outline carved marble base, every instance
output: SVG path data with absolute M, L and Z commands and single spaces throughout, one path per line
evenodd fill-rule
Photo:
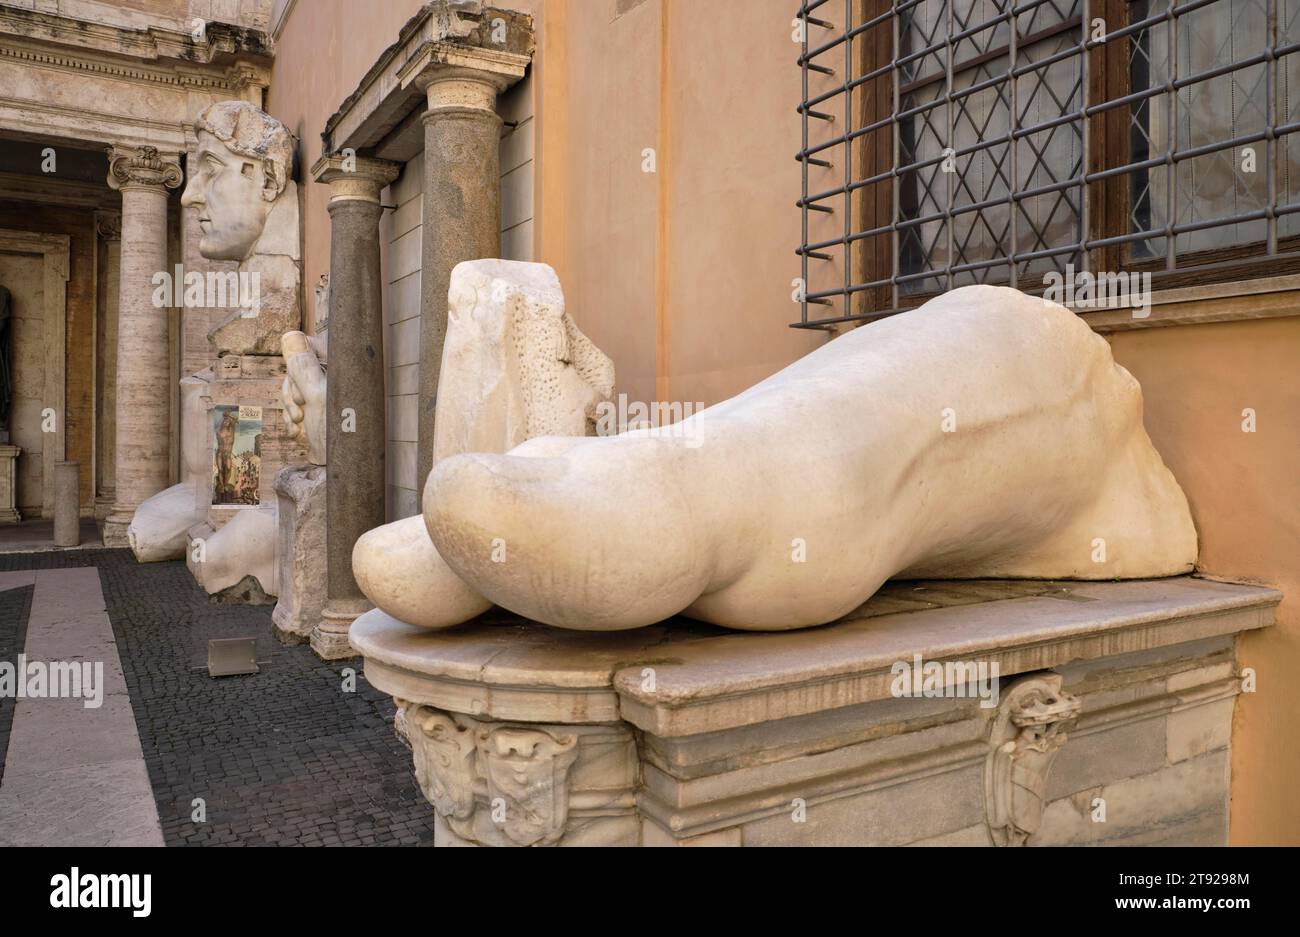
M 17 488 L 16 474 L 17 460 L 22 451 L 20 447 L 8 443 L 0 445 L 0 524 L 16 524 L 22 519 L 16 506 Z
M 1224 844 L 1227 836 L 1229 738 L 1234 701 L 1241 688 L 1235 659 L 1236 634 L 1272 624 L 1277 590 L 1183 578 L 1118 583 L 940 582 L 890 584 L 852 615 L 823 629 L 779 635 L 732 634 L 681 619 L 630 632 L 588 633 L 556 630 L 500 612 L 444 632 L 421 631 L 374 610 L 356 619 L 350 642 L 365 658 L 365 677 L 399 703 L 395 729 L 411 742 L 416 778 L 434 809 L 437 845 L 757 845 Z M 955 667 L 982 664 L 998 680 L 972 687 Z

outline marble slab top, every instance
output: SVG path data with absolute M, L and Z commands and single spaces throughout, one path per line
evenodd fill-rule
M 787 632 L 737 632 L 682 619 L 625 632 L 583 632 L 555 629 L 496 609 L 467 624 L 441 632 L 422 631 L 375 610 L 355 620 L 348 637 L 364 658 L 371 683 L 398 697 L 489 718 L 580 723 L 627 721 L 658 735 L 686 735 L 729 728 L 888 698 L 895 661 L 996 661 L 1003 677 L 1085 660 L 1182 643 L 1269 626 L 1282 593 L 1272 588 L 1183 577 L 1122 582 L 998 581 L 892 582 L 843 620 L 821 627 Z

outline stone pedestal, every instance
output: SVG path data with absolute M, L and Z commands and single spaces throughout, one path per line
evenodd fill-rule
M 365 658 L 366 679 L 395 698 L 420 785 L 435 809 L 437 845 L 877 845 L 1226 844 L 1231 718 L 1240 683 L 1235 652 L 1237 633 L 1270 625 L 1281 596 L 1276 590 L 1183 577 L 1118 583 L 973 581 L 892 583 L 839 623 L 799 632 L 736 634 L 680 619 L 626 633 L 580 633 L 548 628 L 504 614 L 444 632 L 420 631 L 373 610 L 352 624 L 351 643 Z
M 167 218 L 168 190 L 178 187 L 183 177 L 176 157 L 147 146 L 137 148 L 111 147 L 108 183 L 122 194 L 115 412 L 116 433 L 113 508 L 104 523 L 104 546 L 121 547 L 129 546 L 127 532 L 137 506 L 168 486 L 170 468 L 170 403 L 172 396 L 166 307 L 154 305 L 154 274 L 167 271 Z
M 284 643 L 299 644 L 307 641 L 320 621 L 324 608 L 327 584 L 326 521 L 326 470 L 324 466 L 290 466 L 276 476 L 275 487 L 278 503 L 277 557 L 280 591 L 272 616 L 276 634 Z
M 311 645 L 322 658 L 333 659 L 355 656 L 346 639 L 349 624 L 371 606 L 357 585 L 351 569 L 351 552 L 358 537 L 385 522 L 385 419 L 382 296 L 378 224 L 381 216 L 380 192 L 398 176 L 399 166 L 382 160 L 325 156 L 312 169 L 314 180 L 330 185 L 331 252 L 329 377 L 327 387 L 327 602 L 318 627 L 312 632 Z
M 16 505 L 17 491 L 17 460 L 22 451 L 20 447 L 10 444 L 0 444 L 0 524 L 14 524 L 20 521 L 21 517 Z
M 54 480 L 55 502 L 53 538 L 56 546 L 65 547 L 74 547 L 80 544 L 80 467 L 78 462 L 61 461 L 54 464 Z

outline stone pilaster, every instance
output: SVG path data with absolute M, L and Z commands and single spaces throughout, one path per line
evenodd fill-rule
M 396 178 L 401 168 L 393 162 L 356 157 L 325 156 L 311 169 L 315 181 L 330 185 L 331 249 L 330 342 L 326 416 L 327 464 L 326 504 L 327 598 L 320 625 L 311 633 L 311 645 L 322 658 L 331 659 L 355 656 L 347 640 L 347 630 L 353 619 L 371 607 L 357 585 L 352 572 L 351 556 L 354 543 L 363 533 L 385 522 L 385 415 L 382 300 L 379 230 L 381 190 Z
M 495 109 L 499 93 L 522 78 L 529 57 L 481 48 L 451 46 L 429 52 L 429 58 L 412 79 L 427 95 L 427 110 L 423 117 L 425 143 L 422 254 L 422 295 L 417 482 L 421 491 L 432 465 L 434 412 L 447 323 L 447 299 L 452 268 L 461 261 L 500 257 L 500 183 L 499 146 L 502 122 Z
M 109 147 L 109 186 L 122 194 L 115 414 L 116 433 L 113 507 L 104 524 L 105 546 L 128 547 L 127 531 L 138 504 L 168 486 L 170 462 L 170 364 L 166 307 L 155 307 L 153 275 L 167 271 L 167 220 L 168 190 L 180 186 L 182 174 L 176 154 L 161 154 L 155 147 Z

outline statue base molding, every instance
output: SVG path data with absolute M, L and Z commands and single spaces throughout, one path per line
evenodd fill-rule
M 310 632 L 309 645 L 322 660 L 338 660 L 358 657 L 360 652 L 350 643 L 350 627 L 358 618 L 373 608 L 369 602 L 362 598 L 349 601 L 336 601 L 326 605 L 321 614 L 320 620 Z
M 1118 583 L 1004 580 L 891 582 L 851 615 L 823 628 L 780 634 L 741 634 L 683 619 L 626 632 L 577 632 L 550 628 L 499 610 L 444 632 L 416 629 L 377 609 L 360 616 L 350 628 L 351 645 L 364 657 L 366 678 L 398 703 L 397 729 L 411 742 L 416 778 L 435 811 L 436 845 L 851 845 L 1224 844 L 1227 840 L 1231 719 L 1242 681 L 1236 661 L 1236 635 L 1272 624 L 1280 593 L 1273 589 L 1179 577 Z

